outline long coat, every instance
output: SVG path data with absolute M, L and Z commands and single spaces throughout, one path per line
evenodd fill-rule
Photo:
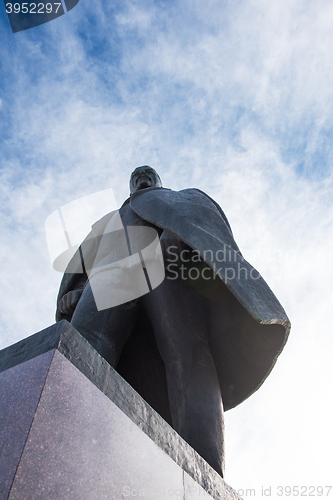
M 231 229 L 226 217 L 218 204 L 207 195 L 198 189 L 186 189 L 178 192 L 162 188 L 149 188 L 133 193 L 123 206 L 129 203 L 133 211 L 142 219 L 148 223 L 170 233 L 200 254 L 201 258 L 213 271 L 217 279 L 193 283 L 197 290 L 209 300 L 210 327 L 209 340 L 217 371 L 225 410 L 235 407 L 259 388 L 272 369 L 287 340 L 290 328 L 290 322 L 283 308 L 267 284 L 257 271 L 244 259 L 233 237 Z M 135 345 L 143 342 L 138 337 L 132 348 L 124 349 L 124 354 L 119 365 L 119 370 L 126 377 L 129 373 L 129 382 L 145 397 L 144 384 L 140 378 L 156 386 L 148 391 L 146 399 L 158 410 L 159 403 L 154 404 L 159 397 L 167 399 L 165 378 L 159 354 L 150 337 L 146 361 L 137 366 L 138 376 L 134 372 L 136 353 Z M 58 303 L 64 294 L 76 288 L 86 277 L 78 250 L 68 265 L 59 290 Z M 84 242 L 85 263 L 94 262 L 100 238 L 112 214 L 108 214 L 92 226 L 92 230 Z M 58 309 L 56 316 L 57 321 L 65 318 Z

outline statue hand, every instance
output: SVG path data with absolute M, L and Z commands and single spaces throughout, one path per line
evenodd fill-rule
M 59 306 L 59 308 L 61 312 L 64 316 L 72 316 L 73 313 L 78 303 L 83 291 L 81 288 L 80 290 L 76 290 L 70 291 L 64 295 L 60 301 Z

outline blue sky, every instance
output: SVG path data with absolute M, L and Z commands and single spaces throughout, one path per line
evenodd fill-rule
M 332 301 L 332 230 L 333 4 L 329 0 L 217 1 L 210 0 L 150 1 L 80 1 L 77 7 L 56 21 L 13 35 L 4 8 L 0 5 L 0 188 L 1 230 L 0 347 L 4 347 L 54 323 L 55 296 L 62 276 L 51 269 L 43 226 L 49 214 L 67 202 L 103 189 L 112 188 L 119 204 L 127 197 L 130 172 L 138 165 L 149 164 L 159 172 L 165 186 L 174 189 L 199 187 L 220 203 L 233 228 L 235 238 L 247 260 L 257 267 L 275 292 L 292 320 L 292 334 L 285 350 L 265 385 L 243 405 L 227 413 L 227 482 L 236 489 L 256 488 L 256 497 L 261 496 L 261 486 L 273 488 L 278 485 L 328 485 L 332 480 L 330 464 L 332 355 L 333 351 L 331 317 Z

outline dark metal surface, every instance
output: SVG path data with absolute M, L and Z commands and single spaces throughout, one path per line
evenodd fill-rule
M 154 290 L 140 298 L 106 310 L 98 311 L 88 284 L 85 289 L 72 318 L 73 324 L 104 358 L 123 375 L 131 384 L 175 429 L 182 437 L 222 475 L 224 466 L 222 401 L 225 410 L 235 407 L 260 387 L 272 369 L 287 340 L 290 324 L 284 309 L 260 274 L 244 259 L 233 237 L 230 226 L 221 208 L 206 194 L 196 189 L 188 189 L 178 192 L 162 188 L 151 187 L 135 191 L 121 208 L 120 213 L 124 226 L 152 226 L 159 232 L 166 269 L 168 269 L 168 249 L 172 245 L 180 259 L 183 251 L 200 253 L 201 259 L 195 265 L 199 274 L 206 267 L 205 278 L 194 280 L 178 277 L 174 280 L 169 276 Z M 110 217 L 108 214 L 95 224 L 82 246 L 87 269 L 94 259 Z M 76 289 L 83 278 L 81 260 L 75 255 L 64 277 L 59 291 L 58 304 L 66 293 Z M 57 319 L 64 317 L 58 308 Z

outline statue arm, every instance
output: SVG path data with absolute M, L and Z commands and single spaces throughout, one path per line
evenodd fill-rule
M 72 275 L 72 285 L 68 287 L 64 293 L 61 293 L 61 286 L 57 302 L 56 319 L 57 322 L 63 319 L 70 321 L 81 296 L 88 278 L 86 273 L 78 275 Z M 64 279 L 66 276 L 64 274 Z
M 90 269 L 91 262 L 94 258 L 97 248 L 96 235 L 94 231 L 92 230 L 80 246 L 69 263 L 63 276 L 57 299 L 57 306 L 55 318 L 57 322 L 63 319 L 70 321 L 74 312 L 75 308 L 78 303 L 88 279 L 86 268 Z

